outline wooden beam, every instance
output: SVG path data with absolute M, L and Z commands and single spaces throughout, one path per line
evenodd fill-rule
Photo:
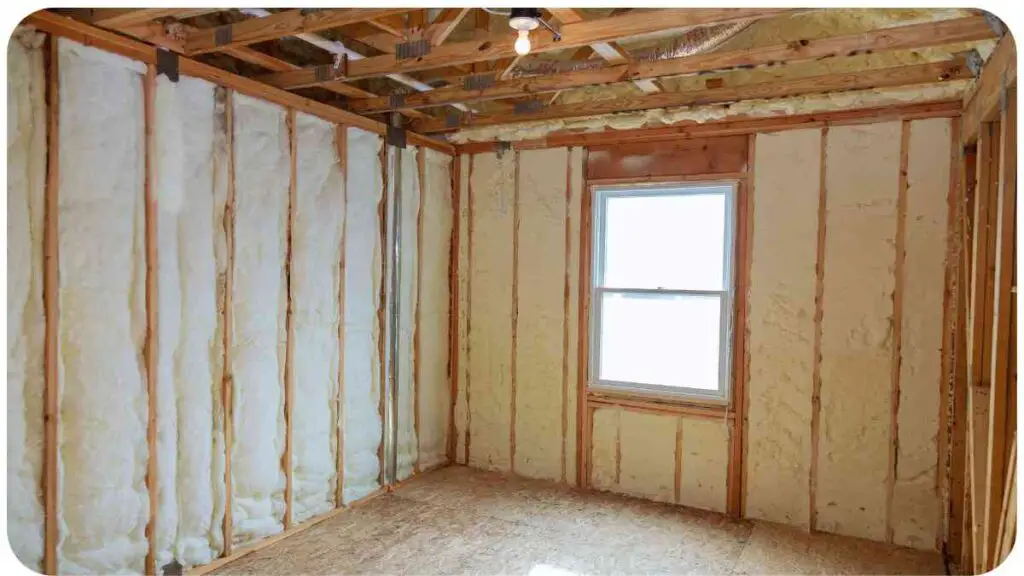
M 987 327 L 991 328 L 990 352 L 981 360 L 989 365 L 991 395 L 990 400 L 988 430 L 989 436 L 986 472 L 989 479 L 985 496 L 984 541 L 984 569 L 994 569 L 997 554 L 998 526 L 1007 473 L 1006 468 L 1008 454 L 1007 443 L 1011 434 L 1008 401 L 1011 397 L 1012 376 L 1008 371 L 1009 355 L 1017 353 L 1009 348 L 1011 318 L 1009 313 L 1013 282 L 1016 208 L 1016 88 L 1009 90 L 1004 99 L 1005 105 L 1001 115 L 998 149 L 1001 156 L 996 196 L 996 211 L 992 220 L 995 226 L 989 233 L 994 235 L 989 245 L 994 249 L 994 291 L 990 294 L 992 315 L 983 319 Z
M 606 42 L 600 42 L 590 45 L 592 51 L 609 63 L 620 64 L 630 62 L 626 52 L 622 47 L 614 43 Z M 556 8 L 547 10 L 563 24 L 579 23 L 584 20 L 577 10 L 570 8 Z M 633 80 L 634 85 L 645 93 L 655 93 L 663 91 L 653 80 L 643 79 Z
M 179 70 L 181 74 L 201 78 L 248 95 L 319 117 L 330 122 L 351 126 L 379 134 L 386 133 L 386 125 L 359 115 L 285 91 L 274 88 L 250 78 L 246 78 L 186 57 L 179 57 Z M 48 11 L 38 11 L 27 17 L 25 22 L 33 25 L 42 31 L 64 37 L 149 64 L 156 62 L 156 51 L 155 47 L 121 35 L 94 27 Z M 410 144 L 426 146 L 451 155 L 455 149 L 447 143 L 412 132 L 407 132 Z
M 172 18 L 183 19 L 221 11 L 221 9 L 207 8 L 186 9 L 182 8 L 154 8 L 132 9 L 102 8 L 91 8 L 87 9 L 77 9 L 72 12 L 73 15 L 93 25 L 110 28 L 138 25 L 164 18 Z
M 283 522 L 285 530 L 291 527 L 294 506 L 293 453 L 294 434 L 293 429 L 295 378 L 294 374 L 295 338 L 294 295 L 294 255 L 295 245 L 294 238 L 297 207 L 297 116 L 294 109 L 287 109 L 286 120 L 289 143 L 289 177 L 288 214 L 286 234 L 285 273 L 286 307 L 286 340 L 283 394 L 285 432 L 284 452 L 282 460 L 285 476 L 284 505 L 285 505 Z
M 345 404 L 344 400 L 345 388 L 345 345 L 347 341 L 345 334 L 346 270 L 346 260 L 348 200 L 347 186 L 348 132 L 347 127 L 340 125 L 335 127 L 335 146 L 342 178 L 341 190 L 344 213 L 340 241 L 338 311 L 338 344 L 339 350 L 336 397 L 335 401 L 336 411 L 336 467 L 335 508 L 342 508 L 344 500 L 345 461 L 344 457 L 345 435 L 344 431 L 345 419 Z
M 555 75 L 499 81 L 491 87 L 481 90 L 466 90 L 459 86 L 438 89 L 430 92 L 406 96 L 403 106 L 417 108 L 495 99 L 529 96 L 585 86 L 706 72 L 738 67 L 745 67 L 834 57 L 856 52 L 913 49 L 931 46 L 980 40 L 991 37 L 992 33 L 983 17 L 971 17 L 960 19 L 911 25 L 883 30 L 811 40 L 806 43 L 795 41 L 745 50 L 709 53 L 658 61 L 615 65 L 592 70 L 584 70 Z M 383 112 L 392 110 L 388 97 L 378 97 L 353 102 L 352 110 L 363 114 Z
M 145 287 L 146 314 L 147 320 L 144 353 L 147 373 L 146 377 L 148 409 L 147 432 L 148 458 L 147 462 L 146 483 L 149 500 L 149 516 L 145 531 L 148 542 L 148 549 L 145 561 L 146 574 L 154 575 L 158 574 L 156 562 L 156 528 L 158 509 L 159 480 L 157 455 L 158 365 L 158 269 L 158 211 L 154 185 L 154 159 L 155 153 L 154 124 L 156 89 L 156 66 L 151 64 L 147 66 L 143 84 L 144 100 L 144 194 L 146 270 Z
M 458 26 L 469 12 L 470 8 L 445 8 L 440 14 L 426 29 L 423 36 L 429 41 L 432 46 L 438 46 L 444 43 L 447 39 Z
M 223 301 L 223 358 L 221 399 L 223 412 L 225 459 L 224 471 L 225 491 L 225 502 L 222 528 L 223 534 L 223 556 L 231 557 L 233 547 L 233 488 L 231 464 L 231 454 L 233 442 L 233 375 L 231 357 L 233 334 L 233 302 L 232 297 L 234 278 L 233 266 L 234 262 L 235 195 L 234 122 L 233 105 L 234 93 L 229 90 L 224 90 L 225 113 L 224 117 L 227 178 L 227 185 L 223 224 L 225 235 L 225 254 L 226 262 Z
M 1000 109 L 1000 99 L 1005 89 L 1016 85 L 1016 53 L 1013 38 L 1008 33 L 999 42 L 987 61 L 974 85 L 964 97 L 963 116 L 963 143 L 970 143 L 978 140 L 981 123 L 997 119 Z
M 619 112 L 717 103 L 853 90 L 903 86 L 969 78 L 970 70 L 959 60 L 902 66 L 847 73 L 805 77 L 779 81 L 764 81 L 736 86 L 686 92 L 663 93 L 638 97 L 552 106 L 535 113 L 466 117 L 460 118 L 457 127 L 442 119 L 414 122 L 414 129 L 423 133 L 452 131 L 458 128 L 607 114 Z
M 592 20 L 564 26 L 561 31 L 562 39 L 556 42 L 549 31 L 536 31 L 533 35 L 531 53 L 536 54 L 579 47 L 599 42 L 703 25 L 767 17 L 792 11 L 780 9 L 714 9 L 669 9 L 638 12 L 596 20 Z M 513 46 L 515 39 L 512 33 L 498 37 L 491 37 L 439 46 L 422 57 L 399 60 L 392 54 L 373 57 L 349 63 L 348 81 L 394 74 L 420 71 L 440 67 L 516 57 Z M 300 72 L 291 72 L 261 80 L 276 86 L 307 86 L 325 82 L 317 80 L 315 68 L 308 68 Z
M 296 9 L 279 12 L 265 18 L 255 18 L 210 29 L 195 30 L 188 35 L 185 42 L 186 54 L 194 55 L 223 50 L 229 47 L 241 46 L 303 33 L 307 33 L 405 12 L 409 9 L 380 8 L 378 9 L 333 9 L 309 11 L 305 9 Z
M 58 41 L 53 36 L 46 38 L 46 87 L 45 94 L 47 106 L 46 127 L 47 159 L 43 248 L 44 259 L 43 282 L 43 298 L 45 321 L 44 360 L 44 468 L 43 477 L 44 533 L 43 568 L 45 574 L 56 575 L 58 571 L 57 547 L 59 538 L 58 439 L 60 373 L 59 342 L 59 181 L 59 149 L 60 85 Z

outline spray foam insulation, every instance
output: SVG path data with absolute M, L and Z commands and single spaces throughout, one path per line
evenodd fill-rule
M 818 529 L 830 532 L 876 540 L 885 539 L 887 486 L 889 472 L 893 299 L 901 129 L 901 122 L 834 127 L 827 135 L 826 186 L 826 234 L 821 353 L 821 406 L 817 490 Z
M 457 283 L 458 312 L 457 321 L 457 345 L 456 358 L 460 359 L 457 372 L 454 376 L 456 380 L 456 394 L 453 419 L 455 436 L 455 463 L 460 464 L 467 464 L 466 444 L 469 419 L 468 410 L 469 378 L 469 339 L 468 335 L 470 322 L 469 305 L 469 293 L 470 281 L 469 266 L 470 244 L 470 208 L 469 197 L 470 175 L 473 169 L 473 156 L 464 154 L 460 158 L 460 168 L 458 189 L 459 199 L 459 210 L 456 224 L 460 241 L 457 247 L 458 270 Z
M 941 501 L 936 491 L 941 383 L 941 361 L 944 277 L 950 165 L 951 120 L 945 118 L 911 121 L 908 154 L 907 197 L 903 276 L 900 386 L 898 417 L 898 453 L 892 515 L 893 537 L 896 544 L 917 548 L 934 549 L 939 531 Z
M 336 478 L 337 419 L 335 398 L 338 390 L 341 237 L 345 218 L 344 183 L 335 140 L 335 126 L 311 115 L 297 114 L 296 122 L 297 176 L 292 237 L 291 271 L 294 335 L 292 371 L 295 388 L 292 425 L 293 518 L 297 523 L 334 508 Z
M 449 259 L 453 218 L 452 209 L 451 170 L 452 158 L 435 150 L 424 148 L 425 161 L 420 208 L 422 222 L 419 269 L 418 322 L 417 329 L 419 333 L 416 359 L 418 401 L 419 405 L 418 455 L 420 469 L 424 470 L 447 461 L 448 419 L 451 396 L 448 381 L 449 323 Z
M 381 138 L 375 134 L 351 127 L 348 131 L 348 156 L 346 164 L 345 301 L 343 406 L 344 414 L 344 502 L 351 502 L 371 493 L 379 487 L 380 462 L 378 452 L 382 436 L 382 423 L 379 406 L 381 396 L 378 312 L 380 308 L 381 268 L 380 225 L 378 208 L 384 194 L 380 158 Z
M 468 417 L 469 465 L 482 469 L 507 470 L 511 468 L 511 409 L 512 405 L 511 360 L 513 300 L 513 214 L 515 198 L 515 153 L 507 152 L 499 156 L 493 152 L 474 156 L 470 203 L 472 257 L 469 261 L 471 326 L 468 335 L 469 390 Z
M 157 446 L 158 502 L 156 529 L 156 562 L 159 567 L 175 561 L 185 566 L 204 564 L 216 558 L 223 547 L 224 477 L 223 409 L 221 399 L 223 344 L 220 278 L 226 271 L 225 237 L 222 225 L 226 195 L 226 158 L 223 99 L 218 100 L 213 84 L 185 76 L 175 83 L 160 75 L 156 82 L 154 141 L 154 192 L 157 204 L 158 298 Z
M 568 151 L 565 147 L 521 152 L 519 158 L 518 227 L 515 232 L 518 249 L 518 273 L 516 349 L 516 415 L 515 428 L 516 448 L 514 470 L 527 477 L 555 480 L 561 479 L 563 444 L 557 440 L 562 438 L 562 422 L 566 409 L 562 396 L 563 368 L 563 336 L 565 328 L 565 280 L 566 266 L 564 245 L 567 180 L 564 176 L 568 160 Z
M 665 502 L 675 502 L 676 452 L 677 428 L 681 427 L 681 458 L 678 463 L 680 478 L 680 497 L 677 503 L 692 507 L 722 512 L 726 509 L 729 438 L 728 422 L 680 416 L 647 413 L 615 408 L 599 408 L 594 411 L 591 456 L 591 485 L 595 488 Z
M 42 569 L 44 515 L 41 490 L 44 443 L 43 408 L 44 372 L 43 257 L 44 202 L 46 170 L 46 132 L 45 87 L 42 44 L 44 36 L 29 29 L 19 28 L 12 35 L 7 48 L 8 83 L 7 98 L 7 128 L 8 250 L 7 308 L 8 318 L 7 345 L 7 491 L 7 533 L 13 553 L 26 566 L 37 571 Z
M 814 358 L 816 269 L 821 157 L 821 129 L 756 134 L 753 176 L 753 233 L 748 300 L 749 360 L 746 489 L 745 513 L 748 517 L 805 527 L 809 526 L 808 493 L 811 449 L 812 377 Z
M 396 445 L 397 453 L 397 479 L 402 480 L 412 476 L 417 458 L 418 446 L 415 424 L 415 368 L 414 351 L 415 321 L 417 316 L 418 236 L 418 220 L 420 205 L 420 187 L 417 157 L 418 149 L 413 147 L 402 149 L 391 149 L 390 153 L 400 152 L 401 170 L 401 185 L 398 199 L 401 203 L 400 234 L 399 279 L 397 299 L 398 313 L 398 345 L 397 349 L 398 379 L 395 391 L 398 400 Z M 392 198 L 395 192 L 395 179 L 388 179 L 392 187 Z
M 58 421 L 58 516 L 60 539 L 57 552 L 62 573 L 142 572 L 148 545 L 145 534 L 150 499 L 145 480 L 147 461 L 147 388 L 143 356 L 146 332 L 145 286 L 144 139 L 142 64 L 61 38 L 59 44 L 60 96 L 58 222 L 60 339 L 58 372 L 62 375 Z
M 286 336 L 285 319 L 287 292 L 285 283 L 290 175 L 290 146 L 284 111 L 281 107 L 236 93 L 234 100 L 235 198 L 233 285 L 233 325 L 229 360 L 233 383 L 233 444 L 230 448 L 233 497 L 233 536 L 238 543 L 280 532 L 283 527 L 285 477 L 281 461 L 285 433 L 283 395 Z

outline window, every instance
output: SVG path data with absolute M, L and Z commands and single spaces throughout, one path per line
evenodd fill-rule
M 590 371 L 592 388 L 655 392 L 720 401 L 728 399 L 733 282 L 732 261 L 735 184 L 729 183 L 692 184 L 595 188 L 594 195 L 594 247 Z

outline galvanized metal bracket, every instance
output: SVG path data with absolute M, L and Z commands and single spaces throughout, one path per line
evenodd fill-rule
M 401 108 L 405 107 L 406 101 L 406 93 L 402 91 L 397 91 L 389 94 L 389 107 L 394 109 Z
M 429 42 L 425 39 L 412 40 L 402 43 L 395 44 L 395 60 L 401 60 L 410 59 L 422 57 L 430 52 L 431 46 Z
M 400 115 L 396 112 L 392 112 L 388 124 L 385 138 L 386 144 L 402 149 L 406 148 L 407 140 L 406 130 L 401 126 L 402 120 Z
M 347 55 L 342 55 L 335 58 L 334 64 L 321 65 L 314 67 L 314 79 L 319 83 L 337 80 L 342 80 L 348 76 L 348 59 Z
M 494 149 L 495 153 L 498 158 L 502 158 L 507 151 L 511 150 L 512 146 L 511 142 L 503 141 L 498 141 L 494 143 Z
M 179 78 L 179 58 L 178 54 L 164 48 L 157 48 L 156 53 L 156 73 L 165 75 L 171 82 L 178 82 Z
M 544 108 L 544 102 L 541 100 L 529 100 L 515 103 L 513 113 L 517 115 L 524 114 L 528 114 L 538 112 Z
M 463 85 L 464 90 L 482 90 L 494 86 L 496 79 L 496 75 L 492 73 L 485 73 L 483 74 L 472 74 L 465 77 L 464 76 Z
M 450 112 L 445 115 L 445 128 L 456 128 L 460 126 L 461 114 L 453 112 Z
M 232 25 L 222 25 L 214 29 L 214 42 L 217 47 L 232 43 L 233 35 Z

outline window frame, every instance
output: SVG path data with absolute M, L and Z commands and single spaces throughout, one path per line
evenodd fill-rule
M 590 267 L 589 343 L 587 388 L 589 392 L 619 394 L 623 393 L 655 398 L 660 397 L 676 401 L 725 406 L 730 405 L 733 386 L 733 351 L 736 280 L 737 204 L 740 182 L 734 179 L 720 180 L 680 181 L 602 185 L 595 184 L 590 187 L 592 228 L 590 241 L 592 248 Z M 661 196 L 707 195 L 707 188 L 721 189 L 724 196 L 723 290 L 628 288 L 610 288 L 603 286 L 607 203 L 610 198 Z M 685 295 L 718 297 L 720 301 L 719 362 L 719 385 L 717 391 L 690 387 L 605 380 L 599 379 L 603 295 L 608 293 L 659 296 Z

